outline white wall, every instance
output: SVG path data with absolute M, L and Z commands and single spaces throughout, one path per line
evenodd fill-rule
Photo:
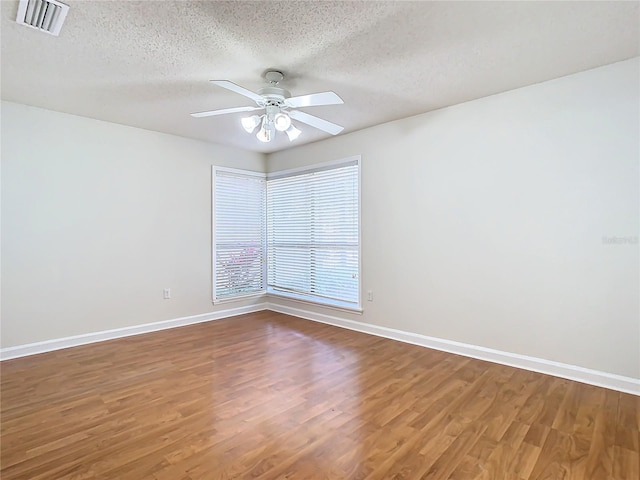
M 373 290 L 374 302 L 364 302 L 364 315 L 341 315 L 353 320 L 579 366 L 640 379 L 639 245 L 604 245 L 602 237 L 639 235 L 640 61 L 635 59 L 269 155 L 266 164 L 270 172 L 362 153 L 362 291 Z M 307 308 L 334 315 L 335 311 Z M 301 307 L 279 299 L 277 303 Z
M 168 135 L 10 103 L 2 104 L 2 348 L 215 311 L 211 299 L 211 164 L 264 171 L 264 156 Z M 172 298 L 164 301 L 161 293 L 165 287 L 171 288 Z
M 363 266 L 362 289 L 374 291 L 374 302 L 364 302 L 364 315 L 340 314 L 353 320 L 640 378 L 639 245 L 604 245 L 601 237 L 639 235 L 640 61 L 636 59 L 323 141 L 267 156 L 267 170 L 272 171 L 362 154 Z M 265 169 L 264 156 L 157 133 L 9 103 L 2 103 L 2 348 L 215 311 L 211 303 L 210 240 L 210 164 L 260 171 Z M 173 299 L 162 300 L 162 288 L 171 287 Z M 337 313 L 315 307 L 317 312 Z M 280 304 L 301 305 L 272 299 Z

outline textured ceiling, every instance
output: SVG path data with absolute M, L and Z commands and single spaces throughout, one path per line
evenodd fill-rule
M 345 105 L 304 108 L 308 112 L 344 126 L 347 132 L 581 71 L 639 55 L 640 2 L 529 2 L 247 1 L 65 1 L 71 7 L 59 38 L 15 24 L 17 1 L 1 1 L 1 50 L 2 99 L 98 119 L 267 153 L 328 137 L 326 133 L 298 124 L 303 133 L 292 145 L 283 134 L 269 144 L 263 144 L 240 128 L 240 114 L 203 118 L 190 118 L 190 112 L 249 105 L 251 100 L 209 83 L 209 79 L 228 79 L 254 91 L 266 85 L 263 75 L 267 68 L 281 69 L 286 75 L 283 85 L 293 96 L 333 89 L 344 99 Z

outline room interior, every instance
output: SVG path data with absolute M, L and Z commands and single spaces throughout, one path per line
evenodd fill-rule
M 253 318 L 259 325 L 267 319 L 335 342 L 354 341 L 354 331 L 397 341 L 414 356 L 431 354 L 486 361 L 496 368 L 517 367 L 522 377 L 537 372 L 601 391 L 621 393 L 636 419 L 611 458 L 624 451 L 628 461 L 612 476 L 546 476 L 535 468 L 517 478 L 633 478 L 640 468 L 640 263 L 638 241 L 640 210 L 640 2 L 66 2 L 70 8 L 57 37 L 16 23 L 17 0 L 2 3 L 2 104 L 1 111 L 2 197 L 1 353 L 3 378 L 11 365 L 24 372 L 51 355 L 107 348 L 108 340 L 130 342 L 149 334 L 168 341 L 186 326 L 229 325 Z M 356 156 L 361 156 L 361 313 L 268 295 L 217 303 L 212 302 L 211 166 L 270 173 Z M 345 103 L 300 109 L 345 128 L 335 136 L 291 118 L 302 134 L 292 142 L 280 131 L 271 142 L 262 142 L 241 127 L 242 112 L 196 119 L 190 113 L 250 105 L 249 100 L 209 81 L 226 79 L 254 92 L 268 85 L 266 71 L 283 71 L 282 86 L 294 96 L 335 91 Z M 351 473 L 297 474 L 290 478 L 359 478 Z M 376 470 L 360 478 L 393 478 Z M 318 323 L 341 327 L 328 334 Z M 140 472 L 127 478 L 157 478 Z

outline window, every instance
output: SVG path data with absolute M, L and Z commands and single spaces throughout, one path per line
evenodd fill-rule
M 213 167 L 213 222 L 214 228 L 213 239 L 213 279 L 214 301 L 246 295 L 264 293 L 266 264 L 265 259 L 265 220 L 266 216 L 265 203 L 265 179 L 263 174 Z
M 360 308 L 359 267 L 359 158 L 352 158 L 347 161 L 320 166 L 309 170 L 281 172 L 267 175 L 267 292 L 341 307 Z
M 213 167 L 213 268 L 214 302 L 249 295 L 267 293 L 349 309 L 360 309 L 359 156 L 350 159 L 306 168 L 274 173 L 267 176 L 258 173 Z

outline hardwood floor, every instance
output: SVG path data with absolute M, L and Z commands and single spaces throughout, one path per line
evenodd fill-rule
M 459 480 L 640 479 L 640 397 L 405 344 L 271 312 L 260 313 L 95 344 L 2 362 L 1 388 L 1 473 L 3 479 L 152 479 L 156 480 L 273 479 L 454 479 Z

